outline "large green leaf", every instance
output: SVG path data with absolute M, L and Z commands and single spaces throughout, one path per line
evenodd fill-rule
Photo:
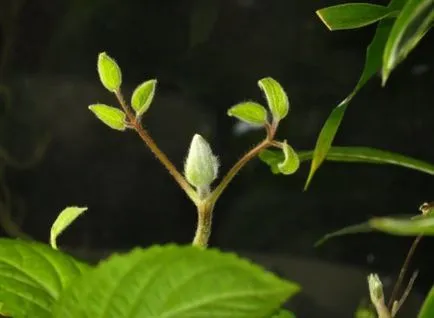
M 393 25 L 393 21 L 389 19 L 381 21 L 378 25 L 373 39 L 367 49 L 364 67 L 360 78 L 357 84 L 351 93 L 337 106 L 333 110 L 327 119 L 318 137 L 315 147 L 313 160 L 312 160 L 309 174 L 304 188 L 307 189 L 315 173 L 318 169 L 325 159 L 327 154 L 331 147 L 336 134 L 341 123 L 347 108 L 352 99 L 356 94 L 377 71 L 381 68 L 384 49 L 387 40 Z M 402 8 L 407 0 L 392 0 L 388 6 L 388 10 L 392 12 L 403 9 Z
M 289 297 L 300 289 L 297 285 L 280 279 L 258 267 L 232 254 L 224 253 L 211 249 L 205 250 L 190 246 L 182 247 L 170 245 L 161 247 L 157 246 L 145 250 L 137 249 L 128 254 L 114 256 L 86 274 L 65 291 L 54 309 L 54 318 L 131 318 L 154 317 L 164 318 L 217 317 L 246 318 L 269 316 Z
M 433 286 L 430 291 L 426 298 L 422 307 L 419 313 L 418 318 L 430 318 L 434 317 L 434 286 Z
M 366 3 L 347 3 L 320 9 L 315 12 L 330 31 L 358 28 L 369 25 L 389 16 L 394 12 L 384 6 Z
M 427 174 L 434 175 L 434 165 L 423 161 L 406 156 L 400 154 L 368 147 L 332 147 L 326 155 L 325 159 L 329 161 L 378 164 L 388 164 L 395 165 L 419 171 Z M 269 150 L 265 150 L 260 153 L 259 158 L 270 166 L 273 173 L 278 174 L 279 172 L 277 165 L 284 160 L 284 156 L 281 152 Z M 300 151 L 298 154 L 300 161 L 305 161 L 310 160 L 315 156 L 314 151 Z
M 0 301 L 3 305 L 1 311 L 15 318 L 23 318 L 27 317 L 40 318 L 51 317 L 51 308 L 54 302 L 59 298 L 60 292 L 76 278 L 88 269 L 88 266 L 75 260 L 71 257 L 40 243 L 8 239 L 0 239 Z
M 419 42 L 427 32 L 432 25 L 434 18 L 434 0 L 408 0 L 395 22 L 392 29 L 384 50 L 383 58 L 382 77 L 383 86 L 384 85 L 393 69 L 403 60 L 405 59 L 410 52 Z

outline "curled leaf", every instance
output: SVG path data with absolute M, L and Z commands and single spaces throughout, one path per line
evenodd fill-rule
M 277 81 L 270 77 L 266 77 L 258 81 L 258 85 L 264 93 L 269 107 L 273 116 L 273 120 L 277 122 L 286 117 L 289 111 L 289 101 L 286 93 L 281 85 Z
M 298 156 L 294 149 L 284 141 L 282 144 L 282 148 L 284 155 L 284 161 L 278 164 L 279 171 L 283 174 L 288 175 L 295 173 L 298 169 L 300 165 L 300 161 Z
M 52 248 L 57 249 L 57 238 L 72 222 L 87 210 L 87 207 L 81 207 L 71 206 L 73 207 L 68 207 L 63 210 L 58 216 L 51 228 L 50 235 L 50 244 Z

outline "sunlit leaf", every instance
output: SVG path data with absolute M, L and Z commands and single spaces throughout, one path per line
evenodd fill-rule
M 325 157 L 326 161 L 357 163 L 382 164 L 387 164 L 399 166 L 418 171 L 431 175 L 434 175 L 434 165 L 424 161 L 416 159 L 400 154 L 373 148 L 365 147 L 332 147 Z M 259 156 L 259 158 L 270 166 L 274 174 L 279 171 L 277 167 L 278 163 L 284 159 L 284 155 L 280 151 L 264 150 Z M 298 155 L 301 162 L 311 160 L 314 156 L 314 151 L 299 151 Z
M 77 218 L 87 210 L 87 207 L 78 207 L 72 206 L 74 207 L 68 207 L 63 210 L 58 216 L 51 228 L 50 235 L 50 245 L 55 249 L 57 249 L 57 237 Z
M 111 92 L 117 91 L 120 87 L 122 83 L 122 74 L 120 69 L 118 65 L 115 60 L 110 57 L 104 52 L 101 52 L 98 57 L 97 68 L 98 72 L 101 82 L 105 88 Z
M 264 93 L 269 107 L 273 116 L 274 121 L 279 121 L 284 118 L 288 114 L 289 110 L 289 101 L 286 93 L 281 85 L 277 81 L 270 77 L 262 79 L 258 81 L 258 85 Z
M 426 298 L 418 315 L 418 318 L 430 318 L 434 317 L 434 286 L 433 286 L 430 291 Z
M 321 130 L 316 142 L 313 159 L 311 163 L 310 170 L 305 186 L 305 189 L 307 189 L 315 173 L 326 158 L 326 156 L 332 144 L 344 116 L 346 110 L 350 102 L 355 95 L 377 71 L 381 69 L 382 63 L 382 58 L 386 42 L 393 25 L 393 20 L 389 19 L 384 19 L 378 25 L 374 37 L 367 49 L 364 67 L 360 78 L 357 84 L 353 90 L 330 114 Z M 392 0 L 387 7 L 390 12 L 399 11 L 404 5 L 407 0 Z
M 243 102 L 232 107 L 228 110 L 227 114 L 236 118 L 249 124 L 256 125 L 264 125 L 267 121 L 267 112 L 265 108 L 261 105 L 257 103 L 248 101 L 249 102 Z
M 95 104 L 88 107 L 96 116 L 98 118 L 104 123 L 108 126 L 116 130 L 123 131 L 127 128 L 126 121 L 126 116 L 124 112 L 117 108 L 103 104 Z
M 138 86 L 134 91 L 132 95 L 131 102 L 131 106 L 135 111 L 138 118 L 147 111 L 154 98 L 157 81 L 155 80 L 148 80 Z
M 432 25 L 434 18 L 434 0 L 408 0 L 404 7 L 397 18 L 395 23 L 391 31 L 385 47 L 383 56 L 382 79 L 383 85 L 385 84 L 391 72 L 400 62 L 406 58 L 427 32 Z
M 266 317 L 282 305 L 282 303 L 297 292 L 299 288 L 296 284 L 283 280 L 255 265 L 232 254 L 219 252 L 213 249 L 201 249 L 190 246 L 156 246 L 145 250 L 137 249 L 125 255 L 115 255 L 77 280 L 63 294 L 53 311 L 53 318 L 88 318 L 108 317 L 125 318 L 158 317 L 174 318 L 189 317 L 233 317 L 239 318 Z
M 391 15 L 391 11 L 387 7 L 379 5 L 366 3 L 346 3 L 317 10 L 316 13 L 330 31 L 359 28 L 376 22 Z
M 60 294 L 71 282 L 89 269 L 88 266 L 75 260 L 71 257 L 53 249 L 47 245 L 34 242 L 8 239 L 0 239 L 0 303 L 2 303 L 1 312 L 6 313 L 15 318 L 25 318 L 29 317 L 42 318 L 52 318 L 51 313 L 51 309 L 55 301 L 59 298 Z
M 294 149 L 289 145 L 285 141 L 282 145 L 283 154 L 284 156 L 284 160 L 277 165 L 278 168 L 281 173 L 286 175 L 290 175 L 296 172 L 298 169 L 300 165 L 300 161 L 298 156 Z

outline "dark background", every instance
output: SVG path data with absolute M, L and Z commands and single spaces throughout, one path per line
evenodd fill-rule
M 99 52 L 106 51 L 119 62 L 124 74 L 124 93 L 128 96 L 138 83 L 156 77 L 159 82 L 155 100 L 143 122 L 161 147 L 181 170 L 192 135 L 199 132 L 209 141 L 221 160 L 223 174 L 250 147 L 263 137 L 262 130 L 237 133 L 235 120 L 226 116 L 226 109 L 240 101 L 250 98 L 264 103 L 256 81 L 265 76 L 272 76 L 284 86 L 290 98 L 292 111 L 279 130 L 279 137 L 287 139 L 298 150 L 312 149 L 321 128 L 329 113 L 353 88 L 363 67 L 365 49 L 374 34 L 375 26 L 349 31 L 329 32 L 315 14 L 315 10 L 340 1 L 240 0 L 187 1 L 173 0 L 79 0 L 59 1 L 37 0 L 0 0 L 0 83 L 7 93 L 0 95 L 0 176 L 3 202 L 10 192 L 10 213 L 24 232 L 39 240 L 47 241 L 50 227 L 58 212 L 68 205 L 88 205 L 89 211 L 72 226 L 61 239 L 61 245 L 89 249 L 121 249 L 167 242 L 189 243 L 193 236 L 196 219 L 194 207 L 161 165 L 133 132 L 121 133 L 108 129 L 88 111 L 87 106 L 97 102 L 117 104 L 115 99 L 100 85 L 96 71 L 96 59 Z M 322 166 L 307 193 L 302 190 L 309 169 L 306 162 L 295 176 L 273 176 L 266 165 L 255 159 L 236 177 L 216 206 L 211 246 L 227 249 L 293 255 L 355 265 L 371 270 L 397 273 L 413 239 L 374 234 L 363 234 L 334 239 L 316 250 L 312 244 L 327 232 L 377 216 L 395 214 L 417 214 L 420 203 L 433 200 L 434 178 L 429 175 L 399 167 L 329 163 Z M 372 79 L 350 104 L 334 145 L 371 146 L 402 153 L 430 162 L 434 162 L 433 129 L 433 36 L 431 32 L 392 75 L 386 88 L 381 88 L 379 77 Z M 416 287 L 424 292 L 433 282 L 433 239 L 425 238 L 417 251 L 413 267 L 422 270 Z

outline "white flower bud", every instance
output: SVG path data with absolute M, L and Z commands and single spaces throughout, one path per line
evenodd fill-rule
M 217 177 L 219 164 L 217 157 L 213 155 L 211 148 L 207 141 L 200 135 L 196 134 L 193 138 L 190 147 L 188 155 L 185 162 L 184 173 L 187 180 L 191 185 L 195 186 L 199 194 L 209 192 L 209 188 L 211 184 Z

